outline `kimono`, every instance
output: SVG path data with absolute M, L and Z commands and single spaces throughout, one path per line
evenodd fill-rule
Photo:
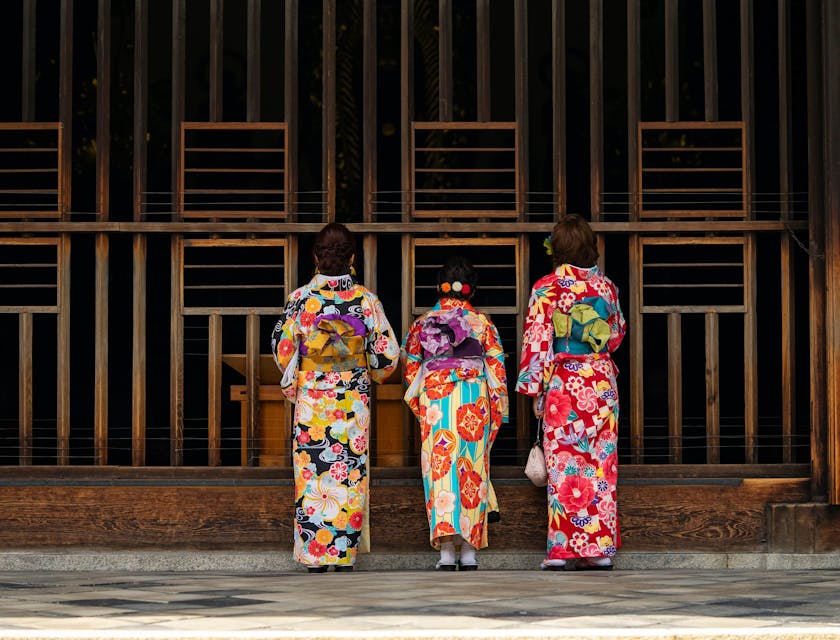
M 293 457 L 295 492 L 294 556 L 297 561 L 310 566 L 354 564 L 366 522 L 366 502 L 368 490 L 367 457 L 370 416 L 369 404 L 371 381 L 380 383 L 391 374 L 398 361 L 399 347 L 378 298 L 348 275 L 338 276 L 316 275 L 310 283 L 292 292 L 271 337 L 271 349 L 282 376 L 281 387 L 285 397 L 295 403 Z
M 614 556 L 620 544 L 616 493 L 617 471 L 617 426 L 619 407 L 616 380 L 617 370 L 610 355 L 620 344 L 625 333 L 625 323 L 619 304 L 617 288 L 597 267 L 583 268 L 563 263 L 552 273 L 538 280 L 532 289 L 525 326 L 520 369 L 516 390 L 528 396 L 544 395 L 543 444 L 548 474 L 548 526 L 547 559 Z
M 421 465 L 431 545 L 439 550 L 441 537 L 458 534 L 477 549 L 487 546 L 487 507 L 495 502 L 488 476 L 490 447 L 502 423 L 508 422 L 508 402 L 504 356 L 497 329 L 487 317 L 463 300 L 444 298 L 411 325 L 403 343 L 405 381 L 408 386 L 404 399 L 421 424 Z

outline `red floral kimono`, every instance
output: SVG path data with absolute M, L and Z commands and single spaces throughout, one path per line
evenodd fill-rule
M 619 306 L 617 288 L 596 266 L 586 269 L 563 263 L 552 273 L 538 280 L 532 290 L 525 327 L 517 391 L 529 396 L 545 395 L 543 442 L 549 477 L 547 559 L 614 556 L 620 544 L 616 495 L 617 469 L 617 426 L 619 407 L 616 380 L 617 370 L 609 354 L 621 344 L 625 331 L 625 322 Z

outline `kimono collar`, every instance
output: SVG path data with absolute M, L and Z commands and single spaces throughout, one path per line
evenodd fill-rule
M 474 308 L 468 300 L 459 299 L 446 297 L 447 298 L 440 298 L 432 309 L 433 310 L 442 310 L 444 311 L 458 308 L 468 311 L 476 312 Z
M 581 267 L 567 263 L 559 265 L 555 270 L 554 273 L 561 277 L 572 277 L 578 280 L 589 280 L 600 274 L 600 268 L 596 265 L 587 268 Z
M 310 282 L 311 289 L 322 289 L 336 291 L 344 291 L 349 290 L 356 286 L 356 282 L 352 275 L 347 274 L 339 275 L 334 275 L 316 274 Z

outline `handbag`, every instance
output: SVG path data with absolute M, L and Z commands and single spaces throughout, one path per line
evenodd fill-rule
M 548 483 L 548 474 L 544 454 L 541 443 L 537 440 L 532 447 L 529 453 L 524 470 L 525 475 L 529 478 L 534 485 L 538 487 L 545 487 Z

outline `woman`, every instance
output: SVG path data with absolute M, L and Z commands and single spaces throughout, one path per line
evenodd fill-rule
M 543 423 L 543 445 L 548 473 L 548 532 L 547 555 L 540 568 L 554 570 L 563 568 L 567 560 L 576 558 L 575 569 L 609 570 L 620 543 L 616 504 L 618 395 L 616 381 L 617 370 L 610 355 L 620 344 L 625 332 L 625 322 L 620 309 L 617 288 L 596 266 L 598 255 L 596 238 L 589 224 L 579 215 L 571 214 L 558 221 L 550 237 L 550 249 L 555 270 L 536 282 L 531 293 L 524 333 L 521 365 L 516 390 L 533 398 L 534 413 Z
M 488 477 L 490 448 L 501 424 L 508 421 L 508 402 L 503 352 L 497 330 L 488 317 L 469 304 L 476 288 L 477 272 L 465 258 L 456 257 L 449 260 L 438 273 L 439 300 L 435 306 L 411 325 L 403 344 L 405 381 L 408 386 L 404 399 L 421 424 L 421 462 L 431 545 L 440 551 L 438 570 L 477 569 L 476 550 L 487 546 L 488 503 L 493 506 L 494 499 Z M 460 542 L 460 557 L 456 564 L 455 547 Z
M 290 295 L 283 315 L 272 333 L 271 348 L 282 375 L 281 387 L 285 396 L 295 404 L 293 461 L 296 499 L 294 541 L 294 557 L 312 572 L 325 572 L 330 564 L 338 571 L 352 571 L 366 517 L 368 432 L 370 421 L 369 402 L 371 381 L 382 382 L 396 367 L 399 348 L 379 300 L 374 294 L 356 282 L 352 274 L 355 241 L 346 226 L 332 223 L 324 227 L 316 236 L 313 252 L 317 272 L 310 282 Z

